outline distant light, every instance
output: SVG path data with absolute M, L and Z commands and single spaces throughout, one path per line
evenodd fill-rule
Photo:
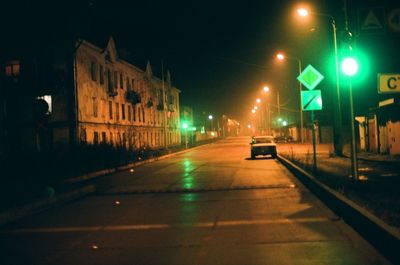
M 308 10 L 304 8 L 301 8 L 297 9 L 297 11 L 298 15 L 304 17 L 308 16 Z
M 258 97 L 256 100 L 257 103 L 260 103 L 261 101 L 260 97 L 259 99 Z
M 98 246 L 96 245 L 92 245 L 92 249 L 98 249 Z
M 264 86 L 263 91 L 265 92 L 269 92 L 270 88 L 268 86 Z
M 251 125 L 250 124 L 246 127 L 251 128 Z
M 287 121 L 283 121 L 282 124 L 283 126 L 287 126 L 288 124 L 288 122 Z
M 278 118 L 278 122 L 282 122 L 282 118 Z
M 215 132 L 211 132 L 211 136 L 215 136 Z
M 188 124 L 187 123 L 183 123 L 182 126 L 183 129 L 187 129 L 188 128 Z
M 282 54 L 280 53 L 279 52 L 276 56 L 278 60 L 284 60 L 285 58 L 286 57 Z
M 116 206 L 117 205 L 120 205 L 120 201 L 116 200 L 118 201 L 115 201 Z
M 254 106 L 254 109 L 257 110 L 258 110 L 258 106 Z
M 256 111 L 255 109 L 252 109 L 252 110 L 253 115 Z
M 209 120 L 212 120 L 213 118 L 212 114 L 211 116 L 210 114 L 208 117 Z
M 130 168 L 130 172 L 134 172 L 134 171 L 133 167 L 131 170 Z

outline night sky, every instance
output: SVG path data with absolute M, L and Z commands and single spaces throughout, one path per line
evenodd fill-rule
M 235 118 L 247 117 L 257 96 L 266 83 L 274 90 L 279 89 L 283 106 L 290 113 L 295 113 L 299 106 L 296 62 L 290 61 L 284 63 L 275 61 L 274 55 L 278 51 L 287 51 L 287 54 L 301 58 L 304 67 L 310 62 L 328 77 L 321 84 L 320 90 L 326 90 L 327 113 L 330 109 L 331 67 L 327 66 L 333 54 L 329 20 L 317 19 L 305 23 L 294 19 L 295 1 L 102 1 L 68 1 L 41 2 L 31 1 L 16 1 L 3 6 L 1 18 L 4 25 L 10 25 L 3 30 L 5 36 L 15 36 L 28 35 L 32 39 L 50 36 L 57 37 L 65 32 L 100 40 L 112 35 L 115 39 L 117 48 L 125 51 L 123 55 L 136 65 L 143 69 L 147 61 L 151 62 L 155 74 L 160 77 L 162 60 L 165 68 L 170 70 L 174 85 L 181 90 L 181 105 L 191 106 L 197 111 L 217 114 L 226 114 Z M 342 1 L 314 1 L 313 7 L 320 12 L 332 14 L 337 20 L 339 40 L 344 24 Z M 348 0 L 350 26 L 357 27 L 357 8 L 361 6 L 370 6 L 383 5 L 381 1 L 362 1 L 358 3 Z M 376 73 L 374 68 L 368 81 L 369 93 L 360 93 L 359 97 L 372 97 L 376 91 Z M 384 56 L 389 57 L 379 45 L 375 46 L 371 44 L 370 49 L 379 49 Z M 371 36 L 367 43 L 377 43 L 381 37 Z M 393 63 L 387 70 L 394 71 L 399 64 Z M 399 33 L 384 37 L 399 39 Z M 393 1 L 386 1 L 386 5 L 393 5 Z M 399 43 L 392 43 L 391 50 Z M 361 109 L 367 106 L 357 106 Z

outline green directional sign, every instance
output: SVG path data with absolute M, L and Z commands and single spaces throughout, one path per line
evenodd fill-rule
M 312 65 L 308 65 L 301 73 L 297 78 L 300 82 L 310 90 L 314 89 L 324 78 L 324 76 L 315 69 Z
M 322 102 L 321 91 L 319 90 L 314 90 L 310 91 L 301 91 L 302 101 L 302 110 L 304 111 L 321 110 L 322 108 Z

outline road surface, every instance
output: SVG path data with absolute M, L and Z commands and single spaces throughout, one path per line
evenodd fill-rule
M 176 156 L 112 175 L 101 180 L 97 194 L 46 211 L 0 228 L 0 264 L 205 264 L 331 264 L 375 264 L 389 264 L 374 249 L 303 186 L 277 160 L 270 158 L 249 159 L 249 138 L 228 138 L 217 143 L 197 148 Z

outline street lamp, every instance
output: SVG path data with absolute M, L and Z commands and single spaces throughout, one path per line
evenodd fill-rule
M 335 152 L 337 156 L 342 156 L 343 152 L 342 139 L 342 119 L 340 97 L 339 71 L 338 55 L 337 46 L 336 22 L 332 16 L 328 14 L 309 12 L 307 8 L 297 8 L 297 14 L 302 17 L 306 17 L 310 14 L 323 17 L 328 17 L 331 23 L 333 34 L 334 51 L 335 59 L 336 83 L 336 100 L 333 100 L 335 107 L 337 115 L 334 115 L 334 142 Z
M 301 143 L 304 143 L 304 128 L 303 130 L 304 125 L 303 120 L 302 101 L 302 84 L 303 83 L 299 82 L 300 104 L 300 137 Z M 277 57 L 277 59 L 282 61 L 286 58 L 289 60 L 294 60 L 298 62 L 298 70 L 300 76 L 302 69 L 302 64 L 300 59 L 296 57 L 290 57 L 286 56 L 282 53 L 278 53 L 276 57 Z
M 269 103 L 265 103 L 268 105 L 266 105 L 268 109 L 267 108 L 268 114 L 268 121 L 269 135 L 271 132 L 271 114 L 270 105 Z M 280 101 L 279 90 L 276 90 L 277 96 L 277 106 L 278 116 L 280 116 Z M 269 86 L 265 86 L 263 87 L 263 91 L 265 94 L 269 94 L 271 90 L 270 90 Z

